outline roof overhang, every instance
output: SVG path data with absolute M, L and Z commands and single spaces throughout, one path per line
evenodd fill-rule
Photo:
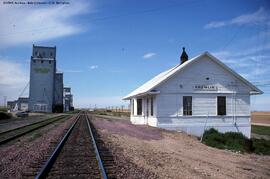
M 263 90 L 262 92 L 259 88 L 258 91 L 252 91 L 251 90 L 250 95 L 258 95 L 263 94 Z
M 127 96 L 121 99 L 126 100 L 127 100 L 131 99 L 135 97 L 140 97 L 150 95 L 155 95 L 160 94 L 160 91 L 152 90 L 144 93 L 142 93 L 135 95 L 131 96 Z

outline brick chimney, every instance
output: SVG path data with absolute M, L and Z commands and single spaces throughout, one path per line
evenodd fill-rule
M 181 63 L 182 64 L 188 60 L 188 56 L 186 52 L 185 51 L 185 47 L 181 48 L 183 49 L 180 59 Z

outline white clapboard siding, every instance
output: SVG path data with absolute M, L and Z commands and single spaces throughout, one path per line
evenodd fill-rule
M 131 99 L 131 108 L 135 115 L 131 114 L 131 122 L 135 124 L 146 124 L 167 129 L 184 131 L 190 134 L 201 136 L 205 130 L 213 127 L 222 132 L 230 131 L 241 132 L 249 138 L 251 126 L 250 121 L 250 94 L 262 94 L 260 90 L 231 71 L 216 59 L 208 53 L 206 53 L 162 73 L 157 76 L 125 97 L 125 99 Z M 183 116 L 183 96 L 192 96 L 192 116 Z M 226 115 L 222 116 L 217 115 L 217 100 L 218 96 L 226 96 Z M 142 115 L 137 116 L 137 99 L 142 98 Z M 150 97 L 154 97 L 154 115 L 150 117 Z M 200 85 L 211 86 L 211 89 L 199 89 L 194 87 Z M 147 105 L 147 97 L 149 100 L 149 104 Z M 149 111 L 147 116 L 147 108 Z
M 157 117 L 172 116 L 178 116 L 178 115 L 180 111 L 180 102 L 179 95 L 173 94 L 169 94 L 165 95 L 158 95 L 156 96 L 157 108 Z
M 187 68 L 186 68 L 181 71 L 177 73 L 165 82 L 160 84 L 156 89 L 163 93 L 189 93 L 193 91 L 194 85 L 203 84 L 208 84 L 218 86 L 218 93 L 226 92 L 229 93 L 235 91 L 239 93 L 249 94 L 251 88 L 249 87 L 222 68 L 222 67 L 206 57 L 201 57 L 204 59 L 195 62 Z M 209 80 L 205 80 L 208 76 Z M 182 85 L 182 88 L 179 86 Z
M 170 117 L 177 116 L 182 116 L 183 114 L 183 105 L 182 103 L 183 95 L 179 94 L 169 94 L 163 95 L 161 94 L 156 96 L 157 104 L 157 117 L 172 116 Z M 186 94 L 186 96 L 192 96 L 192 115 L 195 116 L 216 116 L 217 114 L 217 96 L 220 96 L 216 94 L 203 94 L 205 95 L 197 94 Z M 239 116 L 249 116 L 250 114 L 250 110 L 249 108 L 250 104 L 249 99 L 249 95 L 236 95 L 224 94 L 219 94 L 222 96 L 226 96 L 226 111 L 228 116 L 236 115 Z

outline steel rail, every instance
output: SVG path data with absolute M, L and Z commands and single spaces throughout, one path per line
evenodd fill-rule
M 48 120 L 55 119 L 62 117 L 64 117 L 64 115 L 59 115 L 61 116 L 56 116 L 45 119 L 41 121 L 36 122 L 29 124 L 19 127 L 8 130 L 1 132 L 0 131 L 0 136 L 13 131 L 25 128 L 26 127 L 30 127 L 30 126 L 38 124 L 44 122 Z
M 96 143 L 94 136 L 92 132 L 91 126 L 89 120 L 88 116 L 89 115 L 85 114 L 86 118 L 89 131 L 92 141 L 95 151 L 96 154 L 96 158 L 98 162 L 99 168 L 101 172 L 103 179 L 107 179 L 108 178 L 104 167 L 103 164 L 103 163 L 99 154 L 99 151 L 97 146 Z
M 42 168 L 41 169 L 35 178 L 36 179 L 41 179 L 46 178 L 47 174 L 49 173 L 59 154 L 64 145 L 72 131 L 74 127 L 78 121 L 81 116 L 78 113 L 78 117 L 77 115 L 76 120 L 69 129 L 65 135 L 61 140 L 57 146 L 53 153 Z
M 51 118 L 52 121 L 48 122 L 44 121 L 45 120 L 31 124 L 24 126 L 9 130 L 10 131 L 7 131 L 0 133 L 0 138 L 2 134 L 3 135 L 10 133 L 8 132 L 13 132 L 17 130 L 21 130 L 21 129 L 33 126 L 38 124 L 42 124 L 43 125 L 41 125 L 21 133 L 15 135 L 7 138 L 3 140 L 0 141 L 0 145 L 2 145 L 11 141 L 24 135 L 29 133 L 46 126 L 50 124 L 52 124 L 52 123 L 65 118 L 67 116 L 63 116 L 59 117 Z M 49 120 L 51 119 L 46 119 Z M 43 124 L 41 123 L 45 123 Z M 53 119 L 55 120 L 52 120 Z

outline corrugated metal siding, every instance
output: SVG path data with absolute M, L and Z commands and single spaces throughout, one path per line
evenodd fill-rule
M 63 105 L 63 74 L 61 73 L 56 73 L 55 76 L 55 98 L 54 102 L 55 100 L 54 104 L 59 105 Z
M 56 70 L 56 65 L 55 56 L 56 48 L 38 47 L 34 46 L 33 49 L 33 57 L 31 57 L 30 76 L 29 98 L 29 110 L 31 111 L 35 111 L 34 106 L 37 104 L 46 104 L 47 106 L 47 112 L 52 112 L 52 106 L 54 102 L 54 78 Z M 41 59 L 39 56 L 40 54 L 42 57 Z

